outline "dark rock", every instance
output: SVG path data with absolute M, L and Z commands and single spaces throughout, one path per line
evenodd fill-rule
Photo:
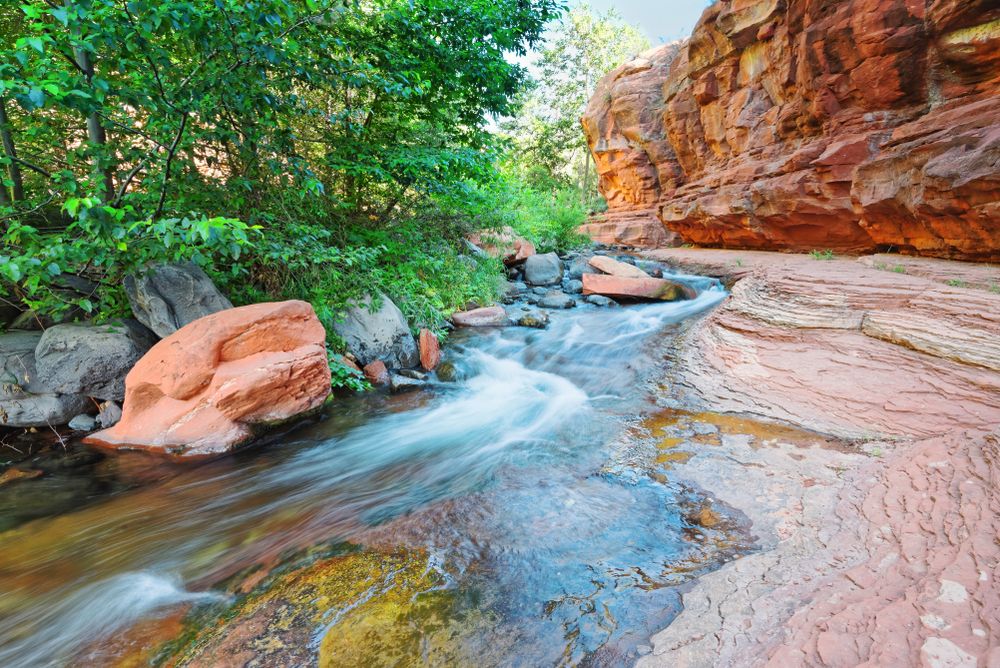
M 163 339 L 198 318 L 233 307 L 232 303 L 222 294 L 202 269 L 192 262 L 156 265 L 146 268 L 141 274 L 127 276 L 124 281 L 125 290 L 135 317 Z
M 583 285 L 582 281 L 576 279 L 567 281 L 564 285 L 564 289 L 567 293 L 576 294 L 582 293 Z
M 562 280 L 563 267 L 562 262 L 555 253 L 548 253 L 543 255 L 533 255 L 524 262 L 524 273 L 526 283 L 537 286 L 555 285 Z
M 589 256 L 577 256 L 569 263 L 568 268 L 569 278 L 576 280 L 580 280 L 583 274 L 594 273 L 598 272 L 589 263 Z
M 100 325 L 78 324 L 57 325 L 46 330 L 41 337 L 35 351 L 38 378 L 48 391 L 60 394 L 80 394 L 101 399 L 123 400 L 125 392 L 125 377 L 131 369 L 156 341 L 155 335 L 136 320 L 127 319 Z
M 361 365 L 365 366 L 376 360 L 380 360 L 386 364 L 388 368 L 410 368 L 419 364 L 419 353 L 417 344 L 402 313 L 388 297 L 381 295 L 381 308 L 374 312 L 370 310 L 371 298 L 367 297 L 360 305 L 350 308 L 345 315 L 344 319 L 334 324 L 333 329 L 345 342 L 348 348 L 356 357 Z

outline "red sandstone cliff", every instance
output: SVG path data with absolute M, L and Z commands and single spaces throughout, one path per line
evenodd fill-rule
M 881 249 L 965 259 L 1000 260 L 1000 0 L 720 0 L 706 10 L 688 42 L 658 47 L 610 73 L 600 84 L 582 120 L 613 220 L 655 216 L 685 241 L 703 245 L 752 248 L 857 251 Z

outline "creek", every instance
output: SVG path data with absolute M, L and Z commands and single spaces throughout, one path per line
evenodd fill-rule
M 694 300 L 617 308 L 584 307 L 551 313 L 550 327 L 465 330 L 452 335 L 445 352 L 456 379 L 403 395 L 370 394 L 333 403 L 322 415 L 243 453 L 196 465 L 179 465 L 135 453 L 88 459 L 86 465 L 17 484 L 17 497 L 4 490 L 0 515 L 0 666 L 163 664 L 179 665 L 498 665 L 624 665 L 638 658 L 650 636 L 677 615 L 682 584 L 745 551 L 749 542 L 743 517 L 673 477 L 670 460 L 651 447 L 641 419 L 654 413 L 675 335 L 685 324 L 719 303 L 727 294 L 715 280 L 680 276 L 699 291 Z

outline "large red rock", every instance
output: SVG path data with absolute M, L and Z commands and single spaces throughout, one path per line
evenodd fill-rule
M 106 447 L 150 450 L 182 456 L 203 456 L 229 451 L 253 439 L 261 428 L 280 423 L 322 406 L 330 392 L 331 375 L 327 360 L 325 342 L 326 333 L 310 305 L 300 300 L 252 305 L 226 310 L 195 320 L 156 344 L 128 373 L 122 419 L 116 426 L 89 436 L 84 441 Z
M 672 301 L 687 299 L 694 297 L 693 291 L 686 286 L 667 280 L 649 277 L 645 278 L 627 277 L 598 274 L 584 274 L 582 278 L 584 295 L 602 295 L 619 299 L 633 300 Z
M 720 0 L 708 7 L 687 43 L 659 46 L 613 71 L 600 82 L 582 120 L 599 175 L 599 185 L 613 215 L 653 213 L 686 243 L 737 248 L 857 251 L 881 249 L 960 259 L 1000 260 L 1000 57 L 1000 10 L 995 2 L 868 0 L 817 2 L 810 0 Z

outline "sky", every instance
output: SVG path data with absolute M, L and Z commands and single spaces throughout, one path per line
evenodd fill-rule
M 654 45 L 688 37 L 692 29 L 708 3 L 704 0 L 588 0 L 589 4 L 597 11 L 602 13 L 612 8 L 616 9 L 626 22 L 636 25 L 644 30 Z

